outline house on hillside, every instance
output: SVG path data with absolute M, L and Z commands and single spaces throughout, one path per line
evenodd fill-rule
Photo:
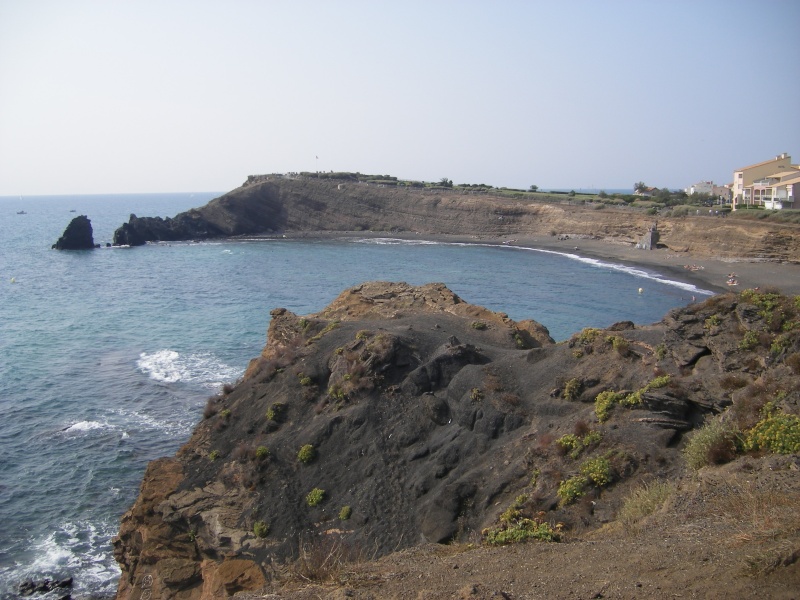
M 651 197 L 657 194 L 660 190 L 656 187 L 643 187 L 645 188 L 640 188 L 634 191 L 634 195 L 640 196 Z
M 786 152 L 773 159 L 738 169 L 734 171 L 733 192 L 733 211 L 739 206 L 762 206 L 766 208 L 795 208 L 795 200 L 800 192 L 800 181 L 798 177 L 800 173 L 800 165 L 791 165 L 791 158 Z

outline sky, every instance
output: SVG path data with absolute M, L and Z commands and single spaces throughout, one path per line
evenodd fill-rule
M 733 170 L 787 152 L 800 163 L 800 0 L 487 0 L 321 1 L 175 0 L 0 0 L 0 195 L 228 191 L 253 174 L 299 171 L 354 171 L 434 182 L 446 177 L 457 183 L 479 183 L 516 188 L 619 189 L 641 181 L 655 187 L 684 188 L 703 179 L 722 184 L 731 181 Z

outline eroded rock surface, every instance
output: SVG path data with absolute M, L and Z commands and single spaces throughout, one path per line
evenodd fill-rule
M 685 433 L 765 381 L 780 381 L 784 402 L 798 404 L 800 377 L 782 363 L 782 356 L 800 350 L 796 334 L 777 356 L 764 347 L 742 349 L 744 332 L 767 333 L 774 325 L 756 308 L 733 293 L 669 313 L 661 323 L 644 327 L 622 322 L 606 330 L 583 330 L 564 343 L 554 344 L 544 327 L 534 322 L 515 323 L 505 315 L 466 303 L 440 283 L 417 287 L 375 281 L 346 290 L 321 313 L 301 317 L 283 309 L 273 309 L 266 347 L 232 391 L 210 399 L 202 420 L 176 457 L 150 463 L 136 504 L 125 514 L 113 548 L 123 571 L 118 598 L 136 598 L 146 584 L 154 597 L 186 600 L 228 597 L 239 591 L 260 589 L 282 563 L 297 557 L 300 548 L 320 547 L 333 540 L 356 553 L 373 557 L 426 542 L 474 539 L 511 508 L 571 528 L 593 529 L 612 519 L 633 482 L 673 476 L 685 467 L 678 449 Z M 588 457 L 607 460 L 610 482 L 586 488 L 577 502 L 565 502 L 559 491 L 562 481 L 579 474 Z M 602 420 L 594 399 L 609 391 L 637 399 L 610 405 Z M 584 441 L 577 449 L 562 442 L 569 435 Z

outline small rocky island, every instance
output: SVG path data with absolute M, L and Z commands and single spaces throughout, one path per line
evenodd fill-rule
M 72 219 L 61 236 L 52 247 L 53 249 L 64 250 L 80 250 L 93 249 L 100 246 L 95 245 L 93 237 L 93 231 L 90 219 L 83 214 Z
M 533 597 L 613 597 L 667 598 L 689 590 L 706 598 L 721 580 L 729 597 L 788 597 L 796 591 L 800 538 L 796 517 L 800 502 L 800 326 L 798 300 L 768 291 L 731 293 L 670 312 L 661 322 L 646 327 L 623 321 L 605 329 L 584 329 L 556 345 L 544 326 L 470 304 L 442 285 L 371 282 L 348 289 L 318 314 L 299 316 L 279 307 L 272 311 L 266 346 L 237 384 L 210 398 L 192 437 L 175 455 L 149 464 L 138 499 L 124 517 L 113 550 L 122 570 L 117 598 L 212 599 L 251 591 L 251 598 L 496 598 Z

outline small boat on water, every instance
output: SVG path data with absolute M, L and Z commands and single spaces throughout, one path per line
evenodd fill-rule
M 26 211 L 22 210 L 21 211 L 17 211 L 17 213 L 15 214 L 22 215 L 27 214 Z

